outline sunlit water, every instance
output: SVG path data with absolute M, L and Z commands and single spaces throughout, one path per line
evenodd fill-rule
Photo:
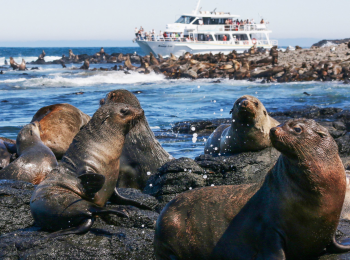
M 175 122 L 190 120 L 198 120 L 230 117 L 229 112 L 235 100 L 245 94 L 254 95 L 262 101 L 268 111 L 278 111 L 287 110 L 293 107 L 303 107 L 307 105 L 327 106 L 345 108 L 349 109 L 350 105 L 349 98 L 350 94 L 349 86 L 339 82 L 323 83 L 319 82 L 278 84 L 263 84 L 245 81 L 223 80 L 221 84 L 210 83 L 214 80 L 167 80 L 161 75 L 152 74 L 146 75 L 136 73 L 126 74 L 120 71 L 103 72 L 99 71 L 94 72 L 90 71 L 73 70 L 80 65 L 68 65 L 65 70 L 59 65 L 27 65 L 28 69 L 39 66 L 39 70 L 28 70 L 24 72 L 1 69 L 6 73 L 0 76 L 0 101 L 9 101 L 0 103 L 0 136 L 11 138 L 15 139 L 22 126 L 30 122 L 32 117 L 40 107 L 58 103 L 70 103 L 91 116 L 99 106 L 99 100 L 105 96 L 109 91 L 119 89 L 126 89 L 130 91 L 141 91 L 136 96 L 140 101 L 151 127 L 165 149 L 176 158 L 183 157 L 195 157 L 202 153 L 204 145 L 203 137 L 199 136 L 195 143 L 191 135 L 180 135 L 169 132 Z M 41 52 L 42 48 L 1 48 L 0 57 L 8 58 L 9 56 L 18 57 L 37 57 Z M 68 48 L 44 48 L 48 56 L 57 58 L 64 54 L 68 55 Z M 140 48 L 104 48 L 108 54 L 115 52 L 132 53 L 136 51 L 142 54 Z M 100 50 L 96 48 L 81 48 L 73 51 L 77 54 L 92 54 Z M 92 68 L 111 67 L 116 64 L 98 64 L 89 66 Z M 78 92 L 85 92 L 81 95 L 74 95 Z M 312 96 L 307 96 L 302 93 L 307 92 Z

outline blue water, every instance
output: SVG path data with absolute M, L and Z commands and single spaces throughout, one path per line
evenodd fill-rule
M 202 153 L 204 145 L 203 137 L 199 136 L 195 143 L 192 139 L 192 135 L 181 135 L 169 132 L 173 124 L 178 121 L 223 118 L 230 117 L 229 112 L 235 100 L 245 94 L 257 96 L 264 104 L 268 111 L 276 111 L 287 110 L 293 107 L 303 107 L 307 105 L 316 105 L 322 107 L 337 107 L 350 109 L 350 95 L 349 86 L 338 82 L 324 83 L 320 82 L 276 84 L 263 84 L 244 81 L 224 80 L 219 84 L 210 83 L 213 80 L 167 80 L 161 75 L 150 74 L 146 75 L 135 73 L 128 75 L 118 71 L 105 72 L 101 71 L 84 71 L 72 69 L 81 65 L 69 65 L 64 69 L 59 65 L 27 65 L 29 69 L 34 66 L 39 67 L 39 70 L 30 70 L 23 72 L 2 68 L 5 74 L 0 75 L 0 101 L 9 101 L 0 103 L 0 136 L 11 138 L 15 139 L 22 126 L 30 122 L 32 117 L 41 107 L 57 103 L 70 103 L 91 116 L 99 106 L 99 100 L 105 96 L 109 91 L 122 88 L 132 91 L 141 91 L 137 96 L 141 103 L 151 127 L 165 149 L 176 158 L 185 156 L 193 158 Z M 43 48 L 0 48 L 0 60 L 5 57 L 24 58 L 27 62 L 32 57 L 37 57 L 41 52 Z M 46 53 L 47 57 L 60 57 L 64 54 L 68 55 L 68 48 L 44 48 Z M 132 53 L 136 52 L 142 55 L 141 48 L 105 48 L 106 53 Z M 92 54 L 100 50 L 98 48 L 72 48 L 75 54 Z M 111 67 L 116 64 L 93 64 L 90 68 Z M 312 96 L 305 96 L 302 92 L 308 92 Z M 81 95 L 75 95 L 76 92 L 85 92 Z

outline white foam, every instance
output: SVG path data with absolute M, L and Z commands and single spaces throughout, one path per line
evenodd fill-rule
M 15 62 L 20 64 L 22 61 L 23 58 L 26 62 L 27 63 L 34 61 L 35 61 L 39 58 L 38 57 L 32 56 L 20 56 L 18 57 L 13 57 L 13 58 Z M 60 59 L 62 57 L 58 56 L 45 56 L 44 60 L 47 62 L 49 62 Z M 9 65 L 9 58 L 1 57 L 0 58 L 0 66 L 5 64 L 5 58 L 7 61 Z
M 14 79 L 0 80 L 0 83 L 16 83 L 26 81 L 26 79 L 24 78 L 17 78 L 19 79 Z
M 121 71 L 116 71 L 114 72 L 95 72 L 79 73 L 80 77 L 64 77 L 61 73 L 58 77 L 57 75 L 51 78 L 44 77 L 40 77 L 36 78 L 26 79 L 22 86 L 31 87 L 40 86 L 44 85 L 48 87 L 75 86 L 92 86 L 104 84 L 130 84 L 156 82 L 162 81 L 165 79 L 163 75 L 158 75 L 154 73 L 151 73 L 147 75 L 135 72 L 131 72 L 131 74 L 126 74 Z M 17 81 L 11 81 L 14 82 L 24 81 L 23 80 L 17 79 Z
M 321 47 L 325 47 L 338 46 L 338 44 L 336 44 L 330 41 L 327 41 L 326 43 L 321 46 Z

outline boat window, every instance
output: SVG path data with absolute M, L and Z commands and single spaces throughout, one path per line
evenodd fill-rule
M 197 18 L 195 17 L 185 16 L 181 16 L 175 23 L 189 24 Z
M 199 19 L 195 20 L 192 24 L 194 25 L 198 25 L 199 23 Z
M 217 19 L 212 19 L 214 18 L 210 19 L 210 24 L 225 24 L 226 19 L 221 18 Z
M 216 34 L 215 37 L 217 41 L 229 41 L 230 39 L 230 35 L 228 34 Z M 225 38 L 224 36 L 226 36 L 226 40 Z
M 204 25 L 208 25 L 211 24 L 211 19 L 208 17 L 203 17 L 203 23 Z
M 213 39 L 212 35 L 208 34 L 198 34 L 198 41 L 213 41 Z
M 246 41 L 248 40 L 248 36 L 245 34 L 234 34 L 232 35 L 234 40 L 235 39 L 238 41 Z
M 250 34 L 250 38 L 252 39 L 261 40 L 267 40 L 266 35 L 262 33 L 252 33 L 254 34 Z

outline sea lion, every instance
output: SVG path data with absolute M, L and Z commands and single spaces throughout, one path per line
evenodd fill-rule
M 109 214 L 127 215 L 123 211 L 115 210 L 108 210 L 103 207 L 114 191 L 118 179 L 119 169 L 119 158 L 121 154 L 125 137 L 128 132 L 143 114 L 143 110 L 135 108 L 125 104 L 108 104 L 99 108 L 95 113 L 89 122 L 75 137 L 72 143 L 64 156 L 58 165 L 50 174 L 35 190 L 31 198 L 30 205 L 32 215 L 36 223 L 46 230 L 55 231 L 62 230 L 54 234 L 53 236 L 76 233 L 86 233 L 91 227 L 94 221 L 96 215 Z
M 40 137 L 39 122 L 34 122 L 23 127 L 19 133 L 16 140 L 18 158 L 6 167 L 0 171 L 0 179 L 12 179 L 24 181 L 29 182 L 35 184 L 39 184 L 53 168 L 57 165 L 57 161 L 54 155 L 50 149 L 41 141 Z
M 43 50 L 41 54 L 39 55 L 38 59 L 40 60 L 44 60 L 44 58 L 46 55 L 45 51 Z
M 69 58 L 70 60 L 75 59 L 75 56 L 72 50 L 70 48 L 69 51 Z
M 57 159 L 61 159 L 66 152 L 72 142 L 74 137 L 80 130 L 80 129 L 88 123 L 90 119 L 90 117 L 77 108 L 69 104 L 64 103 L 62 104 L 56 104 L 43 107 L 37 111 L 33 117 L 31 122 L 39 121 L 40 125 L 40 137 L 42 141 L 46 146 L 50 148 L 55 155 Z
M 26 63 L 24 59 L 22 59 L 22 62 L 18 67 L 19 70 L 26 70 Z
M 204 150 L 205 154 L 229 154 L 250 151 L 258 151 L 271 146 L 271 142 L 269 136 L 269 132 L 271 128 L 276 126 L 280 123 L 268 115 L 267 111 L 259 99 L 249 95 L 245 95 L 236 100 L 230 113 L 232 113 L 232 120 L 231 125 L 222 125 L 217 128 L 208 139 L 205 145 L 205 149 Z
M 12 153 L 9 152 L 3 140 L 0 140 L 0 170 L 4 168 L 10 164 L 10 160 L 11 160 Z
M 326 247 L 329 252 L 342 252 L 349 251 L 350 247 L 341 245 L 336 242 L 334 236 L 336 231 L 345 194 L 345 171 L 338 153 L 338 148 L 334 140 L 326 129 L 312 120 L 299 119 L 288 121 L 282 125 L 270 129 L 270 137 L 274 147 L 282 153 L 274 167 L 267 175 L 262 184 L 224 186 L 201 188 L 180 194 L 163 209 L 157 221 L 154 242 L 156 259 L 274 259 L 312 259 L 320 255 Z
M 90 63 L 88 59 L 85 59 L 83 64 L 80 68 L 80 69 L 87 70 L 89 69 L 89 65 Z
M 150 54 L 150 65 L 159 65 L 159 63 L 157 59 L 155 57 L 151 51 Z
M 17 64 L 11 56 L 10 59 L 10 65 L 13 69 L 14 70 L 15 70 L 19 68 L 18 62 Z
M 134 66 L 131 64 L 131 63 L 129 55 L 128 56 L 127 54 L 126 59 L 124 63 L 124 66 L 129 70 L 135 70 L 138 68 Z
M 146 116 L 142 116 L 134 127 L 129 132 L 126 137 L 120 161 L 120 172 L 117 187 L 122 187 L 135 188 L 143 190 L 150 175 L 156 173 L 158 169 L 172 158 L 162 147 L 155 137 L 147 121 Z M 135 95 L 127 90 L 119 89 L 108 93 L 105 98 L 100 101 L 100 104 L 121 103 L 125 103 L 138 109 L 142 109 L 140 103 Z
M 343 219 L 345 219 L 350 220 L 350 171 L 346 171 L 346 193 L 342 210 L 341 217 Z

